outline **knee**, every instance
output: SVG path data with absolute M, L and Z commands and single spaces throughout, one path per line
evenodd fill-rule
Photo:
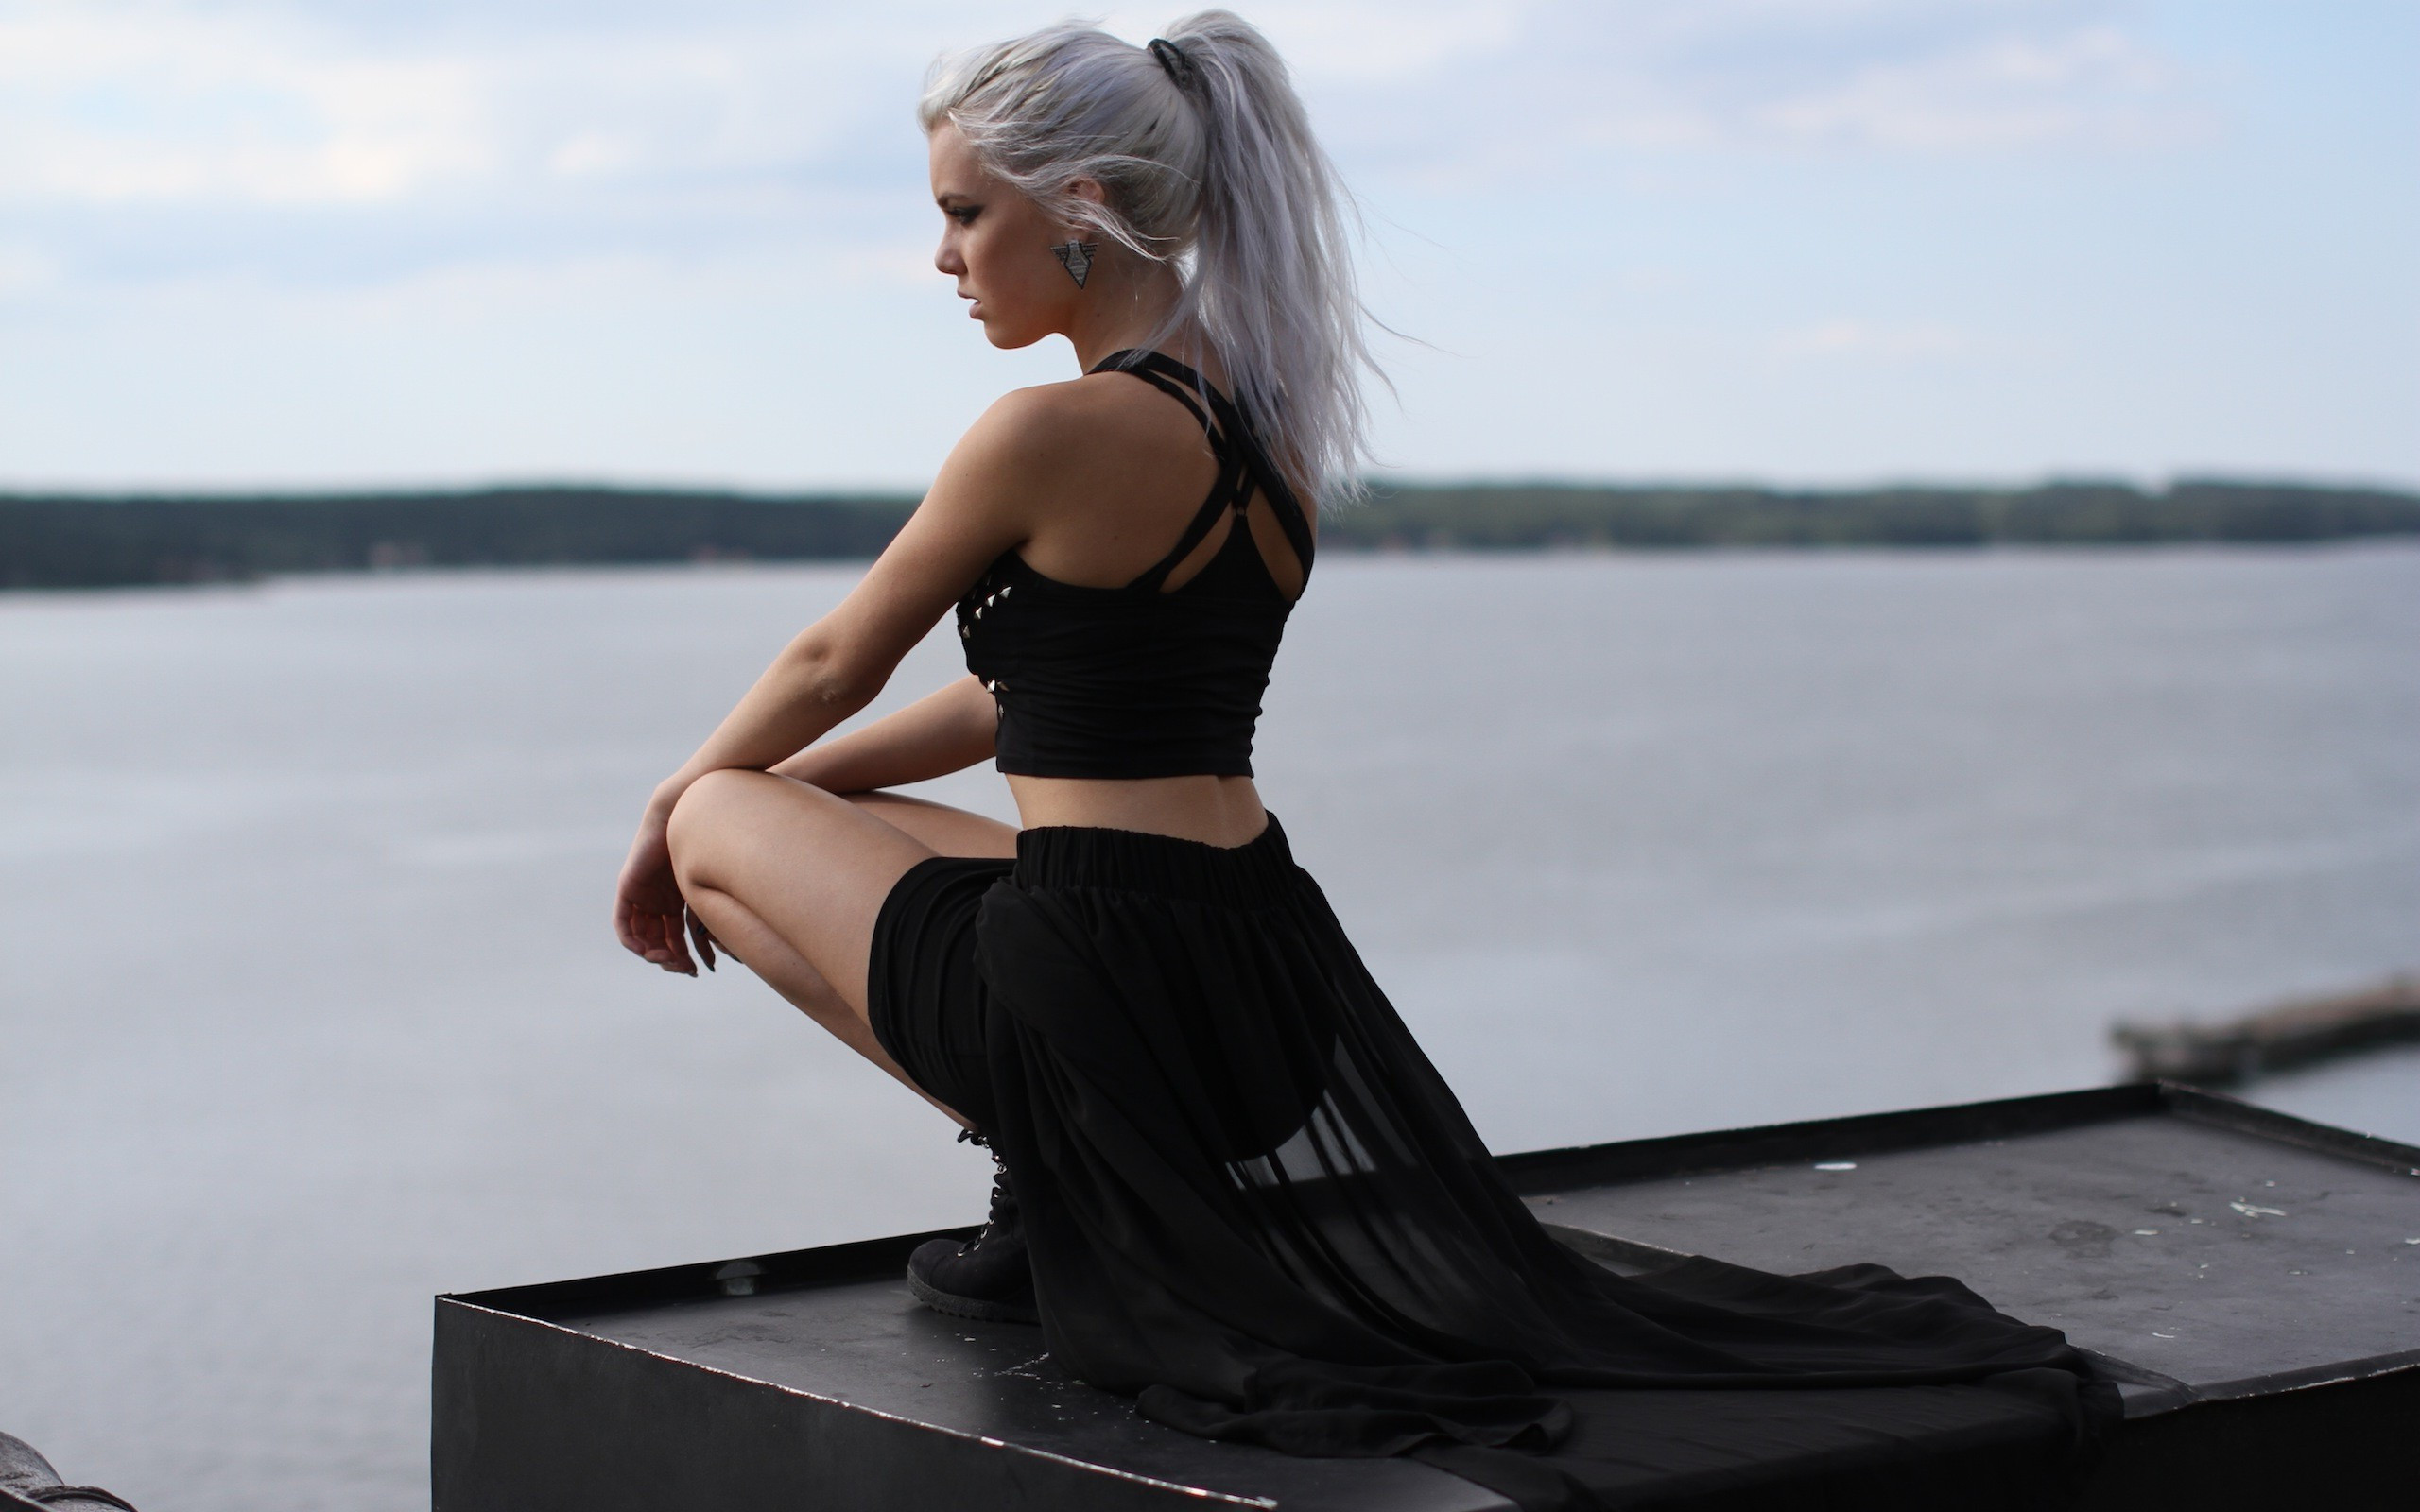
M 666 836 L 675 873 L 684 888 L 702 880 L 723 840 L 731 834 L 734 822 L 753 782 L 768 781 L 764 773 L 727 769 L 709 772 L 691 782 L 677 801 L 668 818 Z

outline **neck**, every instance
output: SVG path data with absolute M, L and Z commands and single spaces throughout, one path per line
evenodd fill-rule
M 1149 345 L 1177 304 L 1182 289 L 1174 270 L 1164 265 L 1125 257 L 1100 259 L 1095 266 L 1093 284 L 1077 304 L 1064 335 L 1070 340 L 1080 367 L 1086 371 L 1116 352 Z

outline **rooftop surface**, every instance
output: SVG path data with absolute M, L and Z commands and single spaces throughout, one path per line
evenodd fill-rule
M 2139 1086 L 1948 1108 L 1506 1157 L 1504 1165 L 1535 1211 L 1575 1246 L 1624 1270 L 1694 1252 L 1783 1272 L 1872 1260 L 1909 1274 L 1952 1273 L 2016 1316 L 2059 1326 L 2124 1381 L 2131 1418 L 2209 1401 L 2255 1402 L 2301 1386 L 2381 1376 L 2420 1361 L 2420 1152 L 2180 1089 Z M 1064 1378 L 1045 1355 L 1038 1329 L 950 1320 L 913 1304 L 900 1271 L 919 1236 L 439 1299 L 437 1453 L 439 1512 L 609 1502 L 549 1499 L 532 1490 L 621 1455 L 615 1486 L 658 1477 L 647 1504 L 726 1504 L 730 1486 L 853 1507 L 1276 1505 L 1331 1512 L 1478 1512 L 1508 1504 L 1476 1486 L 1410 1461 L 1314 1461 L 1191 1438 L 1140 1420 L 1130 1402 Z M 1725 1415 L 1785 1410 L 1792 1393 L 1721 1393 Z

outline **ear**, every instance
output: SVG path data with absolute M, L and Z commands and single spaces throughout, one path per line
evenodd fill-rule
M 1076 198 L 1083 199 L 1097 206 L 1105 206 L 1107 197 L 1105 187 L 1098 180 L 1087 178 L 1080 178 L 1068 182 L 1065 192 Z

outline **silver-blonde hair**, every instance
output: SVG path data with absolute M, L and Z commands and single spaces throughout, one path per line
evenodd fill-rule
M 1154 346 L 1194 323 L 1224 367 L 1236 397 L 1279 467 L 1329 500 L 1358 493 L 1368 418 L 1359 385 L 1373 371 L 1346 225 L 1351 204 L 1275 50 L 1256 29 L 1229 11 L 1209 9 L 1178 22 L 1150 49 L 1073 22 L 940 59 L 931 69 L 918 112 L 926 132 L 954 124 L 987 168 L 1068 225 L 1089 228 L 1140 256 L 1176 267 L 1184 293 Z M 1107 191 L 1103 205 L 1069 192 L 1078 180 L 1095 180 Z

